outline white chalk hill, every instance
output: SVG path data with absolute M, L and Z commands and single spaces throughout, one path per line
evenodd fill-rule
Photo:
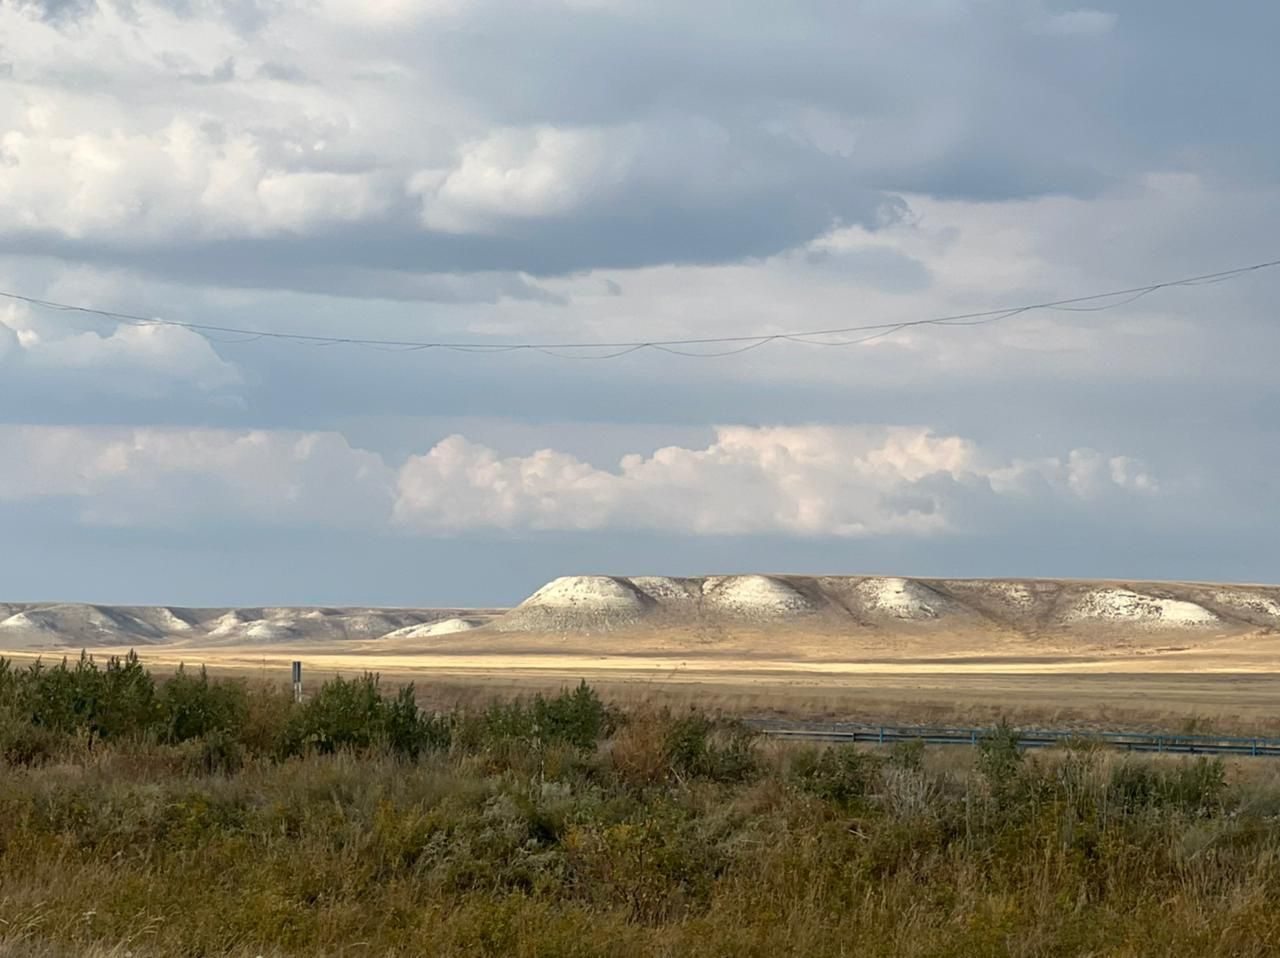
M 734 575 L 695 578 L 574 576 L 556 579 L 489 626 L 496 632 L 593 633 L 688 625 L 775 628 L 786 624 L 807 631 L 929 632 L 934 630 L 995 631 L 1033 635 L 1165 630 L 1234 633 L 1280 630 L 1280 587 L 1225 586 L 1190 583 L 1123 583 L 1050 580 L 960 580 L 867 576 Z
M 708 638 L 784 631 L 811 635 L 868 636 L 986 634 L 1032 638 L 1048 635 L 1107 640 L 1111 637 L 1177 635 L 1224 636 L 1280 632 L 1280 587 L 1213 584 L 1035 580 L 927 579 L 871 576 L 805 576 L 755 574 L 699 577 L 570 576 L 553 580 L 513 609 L 227 608 L 124 607 L 67 603 L 34 604 L 0 603 L 0 650 L 140 647 L 164 643 L 188 647 L 297 646 L 349 648 L 354 644 L 387 641 L 406 651 L 417 646 L 445 649 L 465 636 L 471 647 L 491 636 L 514 642 L 520 634 L 606 637 L 610 633 L 687 630 Z

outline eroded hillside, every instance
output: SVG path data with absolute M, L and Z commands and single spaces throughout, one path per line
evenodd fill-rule
M 417 644 L 443 650 L 465 634 L 471 648 L 486 638 L 505 643 L 524 635 L 578 637 L 654 631 L 685 633 L 705 640 L 774 631 L 872 637 L 960 634 L 1025 639 L 1086 637 L 1096 641 L 1226 637 L 1280 632 L 1280 587 L 1224 584 L 1031 580 L 928 579 L 866 576 L 734 575 L 684 578 L 581 576 L 555 579 L 513 609 L 219 608 L 132 607 L 74 604 L 0 604 L 0 649 L 22 649 L 180 645 L 195 647 L 314 644 L 335 647 L 384 643 L 404 649 Z

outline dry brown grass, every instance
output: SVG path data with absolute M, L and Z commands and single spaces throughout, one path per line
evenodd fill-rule
M 138 710 L 136 729 L 90 738 L 91 710 L 35 750 L 18 747 L 46 721 L 32 700 L 0 709 L 0 954 L 43 956 L 293 955 L 588 956 L 907 956 L 911 958 L 1086 955 L 1257 956 L 1276 954 L 1280 940 L 1280 762 L 1241 758 L 1225 764 L 1163 756 L 1140 759 L 1083 748 L 1024 755 L 998 737 L 981 750 L 825 748 L 744 739 L 737 728 L 686 707 L 666 710 L 649 698 L 619 725 L 585 688 L 554 701 L 452 716 L 444 739 L 434 718 L 413 750 L 375 736 L 375 746 L 324 751 L 337 729 L 384 728 L 382 712 L 351 710 L 365 684 L 337 683 L 299 710 L 268 686 L 252 689 L 234 724 L 166 745 L 154 709 Z M 229 736 L 244 754 L 212 773 L 204 753 L 227 748 Z M 297 726 L 318 734 L 282 751 Z M 192 685 L 190 703 L 214 701 Z
M 409 765 L 372 752 L 250 763 L 231 777 L 192 774 L 163 747 L 103 746 L 51 765 L 0 771 L 0 954 L 36 958 L 195 955 L 443 955 L 871 956 L 1072 955 L 1264 956 L 1280 942 L 1280 831 L 1280 767 L 1264 760 L 1237 760 L 1227 765 L 1228 791 L 1182 792 L 1130 810 L 1120 803 L 1114 785 L 1122 770 L 1137 769 L 1142 783 L 1198 767 L 1168 755 L 1140 761 L 1105 752 L 1044 752 L 1013 766 L 1007 781 L 987 778 L 970 749 L 942 749 L 888 762 L 860 749 L 848 780 L 807 778 L 812 750 L 775 742 L 758 743 L 750 773 L 675 773 L 667 744 L 676 717 L 648 711 L 590 750 L 530 747 L 443 752 Z

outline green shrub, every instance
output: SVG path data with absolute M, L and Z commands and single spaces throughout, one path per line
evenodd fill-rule
M 676 774 L 693 775 L 702 774 L 708 765 L 709 739 L 712 728 L 711 720 L 700 714 L 693 714 L 672 721 L 666 733 L 664 743 L 664 752 L 669 766 Z
M 416 703 L 414 686 L 409 684 L 402 687 L 395 698 L 383 701 L 381 721 L 382 725 L 381 736 L 383 743 L 394 753 L 406 758 L 415 759 L 424 752 L 448 749 L 451 743 L 452 731 L 452 721 L 448 715 L 432 716 L 421 712 Z
M 394 698 L 386 698 L 381 694 L 378 675 L 367 673 L 361 677 L 349 680 L 337 677 L 325 683 L 313 698 L 293 714 L 283 733 L 281 752 L 295 755 L 309 748 L 325 754 L 345 749 L 362 750 L 379 746 L 403 758 L 415 759 L 425 751 L 448 748 L 453 725 L 449 718 L 424 715 L 417 706 L 412 684 L 402 687 Z
M 1018 788 L 1022 784 L 1021 775 L 1024 757 L 1020 745 L 1019 732 L 1004 720 L 979 740 L 977 767 L 997 805 L 1006 805 L 1016 800 Z
M 55 667 L 47 669 L 39 659 L 23 673 L 10 672 L 7 684 L 14 686 L 18 708 L 32 724 L 64 733 L 87 732 L 91 737 L 116 738 L 145 735 L 152 729 L 158 715 L 155 683 L 131 650 L 124 659 L 113 657 L 108 660 L 105 670 L 100 670 L 92 658 L 84 651 L 72 669 L 65 658 Z
M 47 669 L 41 659 L 30 666 L 22 681 L 19 696 L 19 705 L 27 714 L 32 724 L 66 733 L 88 728 L 92 723 L 101 689 L 101 676 L 92 660 L 83 652 L 74 669 L 70 668 L 65 658 L 56 666 Z
M 159 716 L 156 688 L 151 676 L 142 665 L 135 652 L 130 651 L 123 660 L 116 657 L 109 658 L 101 679 L 99 697 L 90 727 L 105 739 L 144 735 L 153 728 Z
M 378 677 L 369 672 L 357 679 L 346 680 L 339 676 L 324 683 L 317 693 L 308 701 L 297 715 L 299 743 L 323 753 L 330 753 L 344 748 L 367 749 L 378 741 L 383 725 L 383 700 L 378 687 Z
M 758 762 L 754 747 L 755 734 L 739 723 L 715 723 L 699 712 L 670 721 L 664 740 L 664 751 L 669 768 L 677 776 L 702 777 L 721 782 L 746 781 L 758 771 Z
M 562 743 L 583 750 L 594 748 L 597 742 L 614 728 L 617 720 L 593 690 L 582 680 L 575 689 L 547 698 L 540 694 L 528 701 L 520 700 L 492 704 L 484 714 L 483 721 L 468 730 L 463 740 L 470 746 L 495 748 L 526 746 L 539 749 Z
M 175 743 L 216 734 L 237 738 L 244 729 L 248 715 L 248 696 L 243 683 L 226 681 L 211 683 L 204 668 L 195 676 L 188 674 L 182 665 L 162 687 L 159 697 L 159 713 L 163 739 Z
M 0 703 L 12 703 L 16 701 L 20 681 L 19 674 L 13 665 L 12 661 L 0 655 Z
M 881 756 L 862 750 L 851 743 L 818 750 L 808 750 L 797 755 L 792 767 L 793 780 L 802 790 L 822 799 L 844 807 L 852 806 L 867 798 L 878 781 L 885 761 Z
M 535 738 L 543 744 L 564 743 L 584 750 L 593 748 L 599 739 L 613 729 L 613 717 L 594 690 L 583 679 L 574 690 L 549 699 L 538 696 L 533 703 L 532 727 Z

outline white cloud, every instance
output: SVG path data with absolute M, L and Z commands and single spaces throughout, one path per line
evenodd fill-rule
M 161 128 L 130 133 L 94 133 L 68 126 L 69 117 L 59 117 L 55 129 L 12 129 L 0 136 L 0 216 L 13 227 L 48 232 L 74 239 L 95 238 L 131 243 L 181 235 L 183 239 L 269 234 L 362 220 L 386 209 L 390 199 L 383 184 L 374 174 L 292 171 L 271 167 L 254 135 L 246 131 L 217 132 L 214 125 L 177 117 Z M 51 128 L 55 123 L 42 113 L 39 124 Z
M 637 136 L 637 130 L 575 130 L 543 126 L 530 129 L 501 129 L 463 147 L 453 169 L 421 171 L 409 180 L 409 192 L 422 197 L 422 223 L 430 229 L 462 233 L 487 231 L 508 217 L 514 219 L 564 215 L 594 198 L 614 191 L 625 179 Z
M 293 525 L 366 529 L 380 525 L 391 503 L 392 473 L 376 454 L 351 448 L 340 434 L 136 428 L 122 429 L 67 427 L 0 426 L 0 443 L 9 453 L 0 464 L 0 500 L 34 500 L 48 497 L 72 499 L 84 524 L 152 528 L 179 528 L 233 522 L 262 526 Z
M 614 470 L 600 469 L 573 455 L 551 449 L 510 457 L 460 436 L 450 436 L 396 469 L 375 453 L 353 447 L 339 433 L 0 426 L 0 442 L 10 453 L 0 464 L 0 500 L 70 499 L 85 524 L 169 528 L 231 523 L 451 534 L 468 530 L 647 530 L 673 534 L 724 535 L 772 534 L 811 537 L 929 536 L 969 530 L 968 506 L 997 496 L 1013 502 L 1094 501 L 1105 496 L 1151 494 L 1155 485 L 1138 462 L 1081 450 L 1061 460 L 992 463 L 971 440 L 906 427 L 722 427 L 706 447 L 666 446 L 648 455 L 626 454 Z
M 1155 486 L 1138 463 L 1121 458 L 1105 459 L 1087 449 L 1071 453 L 1066 460 L 990 464 L 974 443 L 956 436 L 939 437 L 924 429 L 856 427 L 734 427 L 718 428 L 715 441 L 704 448 L 665 447 L 648 456 L 625 455 L 615 471 L 598 469 L 575 457 L 551 449 L 505 459 L 491 449 L 454 435 L 400 469 L 394 519 L 409 529 L 453 531 L 478 527 L 582 530 L 624 528 L 721 535 L 765 533 L 816 536 L 931 535 L 964 527 L 963 505 L 970 494 L 1028 495 L 1038 488 L 1073 499 L 1093 499 L 1116 491 L 1151 492 Z
M 1142 494 L 1151 494 L 1159 491 L 1159 485 L 1141 461 L 1127 456 L 1107 456 L 1093 449 L 1081 448 L 1073 450 L 1064 458 L 1053 457 L 1035 460 L 1015 460 L 1010 466 L 992 471 L 988 476 L 992 489 L 1001 494 L 1033 495 L 1040 488 L 1046 485 L 1061 494 L 1071 495 L 1085 500 L 1096 499 L 1119 490 Z
M 112 395 L 155 400 L 180 389 L 224 395 L 243 383 L 239 370 L 218 355 L 208 340 L 191 331 L 175 327 L 119 324 L 109 331 L 80 330 L 57 322 L 64 314 L 45 315 L 14 305 L 0 308 L 0 370 L 12 375 L 25 373 L 78 394 Z

